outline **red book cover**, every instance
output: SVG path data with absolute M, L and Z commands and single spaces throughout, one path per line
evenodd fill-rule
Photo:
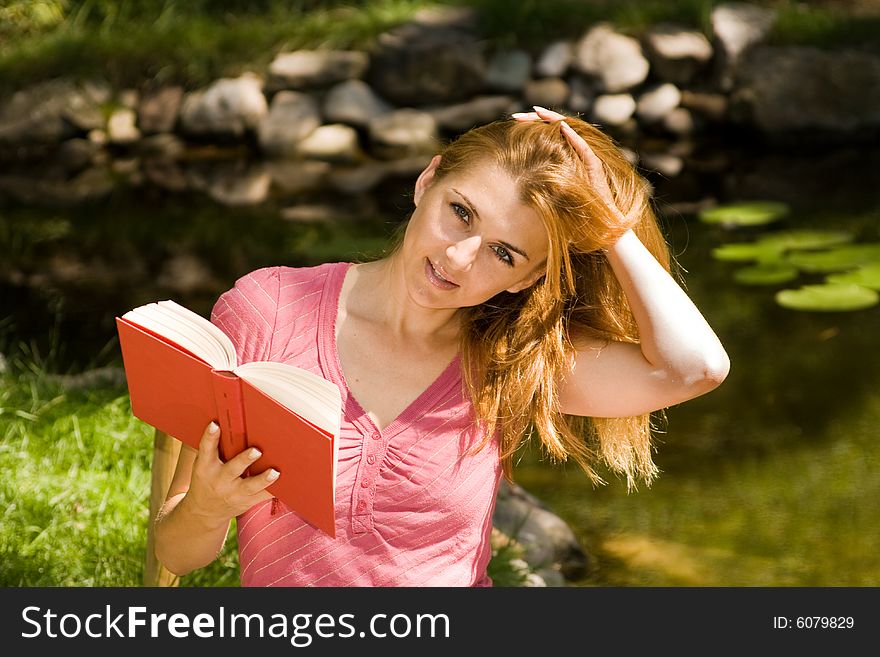
M 316 426 L 231 372 L 213 369 L 208 363 L 159 334 L 117 316 L 117 327 L 133 414 L 145 422 L 196 449 L 207 425 L 213 420 L 221 426 L 221 457 L 225 460 L 251 446 L 259 448 L 263 455 L 249 468 L 249 474 L 258 474 L 272 466 L 282 475 L 266 489 L 305 520 L 335 538 L 334 503 L 335 450 L 333 435 Z

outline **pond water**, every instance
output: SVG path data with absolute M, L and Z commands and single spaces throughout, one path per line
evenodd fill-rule
M 663 473 L 653 487 L 627 495 L 623 482 L 609 474 L 607 486 L 594 489 L 574 466 L 550 466 L 534 450 L 523 453 L 514 477 L 570 523 L 591 555 L 591 567 L 580 585 L 872 585 L 880 585 L 880 431 L 880 358 L 877 347 L 880 307 L 845 313 L 796 312 L 776 305 L 773 292 L 813 281 L 807 275 L 793 285 L 743 286 L 732 281 L 733 264 L 712 259 L 712 248 L 785 228 L 830 228 L 850 231 L 860 243 L 880 240 L 880 148 L 803 152 L 693 152 L 683 173 L 671 178 L 652 176 L 665 230 L 688 291 L 726 347 L 733 365 L 727 381 L 711 394 L 666 410 L 655 458 Z M 405 172 L 385 177 L 375 188 L 352 197 L 332 188 L 270 196 L 258 205 L 223 205 L 199 190 L 169 188 L 125 179 L 96 198 L 77 204 L 48 204 L 4 196 L 0 206 L 0 351 L 8 355 L 26 350 L 52 370 L 64 372 L 120 363 L 113 317 L 139 304 L 170 297 L 207 316 L 215 298 L 243 273 L 268 264 L 304 265 L 378 255 L 392 232 L 409 211 L 413 174 Z M 781 223 L 765 228 L 733 229 L 699 223 L 692 211 L 708 198 L 721 202 L 753 198 L 785 201 L 793 210 Z M 310 216 L 284 209 L 320 208 Z

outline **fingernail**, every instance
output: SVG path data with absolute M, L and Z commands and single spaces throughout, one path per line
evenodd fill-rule
M 549 112 L 549 110 L 543 107 L 539 106 L 533 106 L 536 112 Z
M 220 428 L 218 424 L 217 423 L 212 421 L 209 426 L 207 431 L 211 434 L 215 434 L 219 432 Z
M 522 117 L 527 116 L 527 113 L 521 112 L 515 112 L 517 113 L 512 113 L 511 116 L 513 118 L 518 118 Z
M 261 452 L 260 450 L 256 448 L 251 448 L 248 455 L 250 459 L 256 459 L 260 457 L 261 456 Z
M 275 481 L 280 476 L 280 472 L 272 468 L 268 469 L 267 478 L 270 481 Z

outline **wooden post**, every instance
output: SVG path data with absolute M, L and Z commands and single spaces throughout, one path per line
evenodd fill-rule
M 153 460 L 151 469 L 152 475 L 149 516 L 144 574 L 144 586 L 155 587 L 177 586 L 180 578 L 165 568 L 156 558 L 154 548 L 155 542 L 153 522 L 165 499 L 175 470 L 181 445 L 179 441 L 156 429 L 154 440 Z

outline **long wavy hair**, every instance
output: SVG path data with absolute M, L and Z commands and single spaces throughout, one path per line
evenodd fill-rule
M 596 485 L 605 483 L 594 467 L 601 462 L 626 478 L 628 490 L 635 488 L 639 479 L 650 485 L 658 471 L 652 459 L 652 414 L 621 418 L 591 418 L 567 415 L 559 411 L 559 386 L 575 355 L 572 335 L 584 335 L 608 341 L 640 342 L 637 323 L 603 249 L 609 247 L 630 228 L 667 271 L 671 272 L 669 249 L 651 206 L 649 186 L 610 137 L 594 126 L 574 117 L 566 121 L 589 145 L 602 162 L 612 195 L 622 215 L 612 212 L 592 188 L 586 166 L 562 133 L 558 123 L 499 121 L 469 130 L 444 148 L 434 181 L 488 161 L 497 165 L 516 182 L 523 203 L 535 209 L 546 227 L 550 242 L 545 275 L 529 288 L 516 293 L 502 292 L 481 305 L 461 309 L 462 322 L 461 349 L 464 381 L 478 418 L 486 428 L 486 440 L 475 447 L 480 450 L 499 431 L 501 456 L 505 477 L 511 478 L 515 454 L 533 432 L 554 463 L 574 459 Z M 395 248 L 402 239 L 403 231 L 398 232 Z M 665 421 L 664 410 L 657 417 Z

